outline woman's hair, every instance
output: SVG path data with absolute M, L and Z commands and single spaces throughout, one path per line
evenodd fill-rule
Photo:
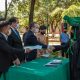
M 40 30 L 44 30 L 48 28 L 44 25 L 41 25 L 39 29 Z

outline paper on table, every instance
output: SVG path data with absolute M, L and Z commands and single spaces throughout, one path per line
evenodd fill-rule
M 57 64 L 62 62 L 62 60 L 56 59 L 52 61 L 52 63 L 56 63 Z
M 57 65 L 62 63 L 62 60 L 57 59 L 53 59 L 55 60 L 49 62 L 46 64 L 44 65 L 47 66 L 56 66 L 54 67 L 59 66 Z
M 50 54 L 48 53 L 46 54 L 41 55 L 42 57 L 46 57 L 46 58 L 50 56 Z
M 35 46 L 25 46 L 24 49 L 28 49 L 32 50 L 37 49 L 42 49 L 42 46 L 41 45 L 37 45 Z

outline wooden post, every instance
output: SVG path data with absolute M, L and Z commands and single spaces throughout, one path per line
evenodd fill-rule
M 34 11 L 35 1 L 37 0 L 31 0 L 30 12 L 29 17 L 29 26 L 33 21 Z

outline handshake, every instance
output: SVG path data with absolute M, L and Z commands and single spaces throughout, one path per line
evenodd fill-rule
M 37 56 L 38 58 L 42 56 L 43 55 L 48 54 L 48 55 L 53 52 L 53 50 L 56 48 L 53 46 L 48 46 L 47 49 L 41 49 L 37 50 Z
M 50 54 L 55 48 L 54 46 L 48 46 L 47 49 Z
M 43 47 L 38 45 L 37 46 L 33 46 L 29 47 L 31 46 L 23 48 L 25 49 L 25 53 L 30 53 L 32 50 L 37 49 L 37 51 L 41 53 L 45 51 L 45 50 L 41 48 Z M 46 52 L 47 51 L 49 53 L 50 53 L 56 48 L 53 46 L 47 46 Z
M 29 54 L 32 50 L 37 49 L 37 55 L 39 52 L 39 55 L 43 55 L 41 54 L 45 53 L 45 50 L 42 49 L 42 46 L 34 46 L 36 47 L 32 46 L 30 47 L 26 47 L 24 48 L 24 52 L 25 54 Z M 46 50 L 49 54 L 50 53 L 56 48 L 53 46 L 48 46 Z M 17 57 L 17 59 L 13 61 L 13 64 L 18 65 L 20 65 L 20 61 Z

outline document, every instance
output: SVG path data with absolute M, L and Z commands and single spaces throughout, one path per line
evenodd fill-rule
M 24 49 L 28 49 L 32 50 L 37 49 L 42 49 L 42 46 L 40 45 L 36 45 L 34 46 L 24 46 Z
M 40 56 L 47 58 L 50 56 L 50 53 L 45 54 L 47 53 L 44 54 Z
M 47 66 L 51 66 L 56 67 L 60 64 L 62 64 L 62 60 L 56 59 L 55 59 L 51 61 L 44 65 Z

